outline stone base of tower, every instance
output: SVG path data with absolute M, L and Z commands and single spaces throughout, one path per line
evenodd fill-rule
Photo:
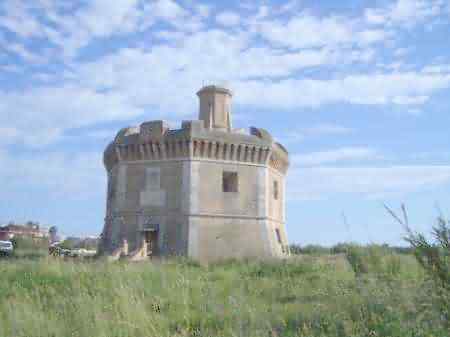
M 174 256 L 185 256 L 201 263 L 207 263 L 230 259 L 262 259 L 283 258 L 289 255 L 287 239 L 283 224 L 269 219 L 238 216 L 227 216 L 201 214 L 179 217 L 176 228 L 164 222 L 157 232 L 137 231 L 137 236 L 133 241 L 134 234 L 130 237 L 121 237 L 117 246 L 102 249 L 103 255 L 112 260 L 123 258 L 133 261 L 145 261 L 154 258 L 162 258 Z M 164 233 L 169 234 L 172 228 L 177 230 L 178 243 L 164 242 L 160 236 Z M 153 236 L 157 241 L 151 242 Z M 187 230 L 179 230 L 183 227 Z
M 191 216 L 189 222 L 188 255 L 191 259 L 204 263 L 212 262 L 229 259 L 261 259 L 280 258 L 288 256 L 287 242 L 285 239 L 284 226 L 278 225 L 266 219 L 247 219 L 240 217 Z M 279 229 L 281 242 L 276 240 L 276 229 Z

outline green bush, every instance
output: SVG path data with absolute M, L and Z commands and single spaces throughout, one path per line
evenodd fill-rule
M 48 255 L 48 240 L 45 238 L 18 237 L 17 236 L 11 240 L 14 248 L 14 256 L 19 257 L 35 258 L 39 258 Z
M 347 247 L 346 256 L 349 263 L 351 267 L 355 274 L 359 276 L 360 275 L 368 272 L 369 271 L 368 264 L 367 252 L 362 248 L 358 246 L 354 245 L 355 246 L 349 246 Z
M 293 244 L 289 246 L 289 247 L 291 254 L 297 255 L 301 254 L 314 255 L 321 255 L 330 254 L 330 249 L 326 247 L 318 245 L 311 245 L 301 246 L 297 244 Z
M 449 221 L 441 215 L 437 220 L 437 225 L 433 226 L 431 235 L 433 240 L 429 241 L 424 234 L 415 232 L 409 227 L 409 220 L 405 204 L 401 204 L 401 216 L 385 204 L 385 208 L 392 217 L 406 229 L 407 234 L 405 239 L 410 245 L 416 259 L 427 275 L 427 278 L 422 287 L 426 292 L 426 298 L 428 303 L 438 310 L 439 314 L 437 319 L 430 319 L 430 321 L 436 321 L 445 325 L 447 331 L 450 331 L 450 228 Z
M 424 269 L 430 279 L 434 284 L 432 296 L 436 299 L 435 303 L 440 309 L 442 315 L 442 319 L 446 322 L 450 331 L 450 227 L 448 222 L 445 218 L 440 217 L 436 226 L 433 227 L 432 233 L 433 241 L 428 241 L 423 234 L 413 232 L 409 227 L 406 239 L 414 249 L 414 254 L 418 262 Z

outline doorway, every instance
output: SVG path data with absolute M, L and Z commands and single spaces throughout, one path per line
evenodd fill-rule
M 158 231 L 156 230 L 145 230 L 147 231 L 143 231 L 145 243 L 146 245 L 147 256 L 150 257 L 156 256 L 159 254 L 158 247 Z

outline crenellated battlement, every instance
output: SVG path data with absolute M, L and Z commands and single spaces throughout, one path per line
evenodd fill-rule
M 289 164 L 287 152 L 277 143 L 273 142 L 272 138 L 266 130 L 251 128 L 251 134 L 213 131 L 204 128 L 201 121 L 184 121 L 181 129 L 170 130 L 164 121 L 153 121 L 144 123 L 139 127 L 127 128 L 120 131 L 113 142 L 106 149 L 104 159 L 105 165 L 108 170 L 118 162 L 125 161 L 156 161 L 182 159 L 222 160 L 221 161 L 246 163 L 258 165 L 269 165 L 285 174 Z

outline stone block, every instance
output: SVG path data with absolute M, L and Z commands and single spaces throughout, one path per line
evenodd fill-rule
M 169 128 L 168 124 L 165 121 L 161 120 L 155 120 L 157 121 L 153 121 L 142 123 L 140 127 L 140 132 L 142 137 L 160 137 L 164 135 L 165 133 Z
M 204 121 L 200 120 L 192 120 L 188 121 L 183 121 L 182 124 L 182 129 L 189 130 L 193 133 L 196 133 L 204 129 Z
M 149 206 L 158 207 L 162 207 L 166 205 L 166 192 L 163 190 L 145 190 L 140 193 L 140 206 L 143 207 Z

